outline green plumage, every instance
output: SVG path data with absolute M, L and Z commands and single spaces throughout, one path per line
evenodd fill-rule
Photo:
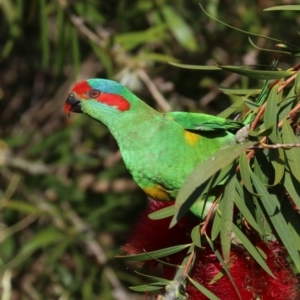
M 236 142 L 235 135 L 230 131 L 235 131 L 242 127 L 240 123 L 204 114 L 180 112 L 161 113 L 153 109 L 124 87 L 115 82 L 102 79 L 91 79 L 86 81 L 87 86 L 102 93 L 97 99 L 91 98 L 91 91 L 78 87 L 81 83 L 75 85 L 70 95 L 79 101 L 82 112 L 106 125 L 117 141 L 124 161 L 128 169 L 137 183 L 148 195 L 157 200 L 171 200 L 174 191 L 178 191 L 185 180 L 198 164 L 221 149 Z M 119 98 L 114 98 L 115 94 L 120 96 L 131 105 L 129 109 L 121 111 L 117 108 L 120 102 Z M 195 204 L 191 210 L 196 214 L 200 214 Z M 112 103 L 115 99 L 116 105 Z
M 184 129 L 189 130 L 201 132 L 202 131 L 235 131 L 241 128 L 241 123 L 234 121 L 217 117 L 211 115 L 199 113 L 177 112 L 171 112 L 167 114 L 172 117 L 174 121 L 183 127 Z

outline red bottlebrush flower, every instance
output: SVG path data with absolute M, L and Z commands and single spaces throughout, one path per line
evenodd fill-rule
M 267 245 L 265 244 L 257 245 L 266 253 L 267 257 L 266 262 L 276 278 L 274 278 L 268 275 L 264 277 L 267 282 L 263 287 L 261 300 L 275 299 L 291 299 L 293 300 L 300 299 L 300 295 L 298 281 L 297 279 L 291 270 L 289 265 L 285 257 L 287 256 L 284 248 L 276 241 Z
M 232 247 L 231 251 L 229 269 L 236 285 L 243 300 L 252 300 L 256 299 L 267 300 L 283 299 L 292 300 L 300 299 L 300 296 L 297 279 L 291 270 L 289 265 L 285 258 L 287 254 L 283 248 L 277 241 L 267 244 L 260 240 L 252 242 L 258 247 L 263 250 L 267 257 L 266 262 L 276 278 L 274 278 L 266 273 L 248 253 L 245 249 Z M 122 249 L 130 254 L 142 253 L 145 249 L 148 252 L 177 245 L 191 242 L 190 233 L 192 229 L 199 222 L 186 218 L 181 219 L 175 227 L 169 229 L 171 217 L 159 220 L 152 220 L 148 218 L 148 214 L 165 207 L 172 205 L 174 202 L 158 202 L 150 199 L 146 210 L 142 212 L 127 243 Z M 222 271 L 222 265 L 208 245 L 204 250 L 200 250 L 194 263 L 190 276 L 194 280 L 208 289 L 222 300 L 234 300 L 239 298 L 229 278 L 225 273 L 221 278 L 210 284 L 214 277 Z M 189 296 L 189 300 L 203 300 L 208 299 L 191 283 L 187 283 L 186 291 Z M 172 255 L 168 258 L 168 262 L 175 264 L 180 264 L 186 254 L 184 251 Z M 172 279 L 176 271 L 175 268 L 164 265 L 162 271 L 162 276 L 167 279 Z M 158 264 L 155 260 L 144 262 L 144 265 L 149 265 L 154 266 Z
M 234 300 L 239 299 L 238 295 L 226 273 L 220 278 L 210 285 L 210 283 L 216 275 L 220 273 L 223 269 L 221 264 L 211 249 L 208 247 L 200 252 L 196 260 L 191 274 L 191 278 L 208 289 L 221 299 L 224 300 Z M 245 253 L 231 248 L 230 265 L 230 272 L 240 293 L 243 300 L 255 299 L 252 292 L 246 289 L 250 282 L 248 276 L 251 271 L 246 257 L 242 257 Z M 208 298 L 200 293 L 198 289 L 189 283 L 186 290 L 190 297 L 190 299 L 197 300 L 204 300 Z M 251 273 L 250 280 L 254 274 Z
M 243 300 L 261 299 L 264 300 L 275 300 L 279 299 L 298 300 L 300 296 L 297 277 L 292 272 L 285 258 L 285 252 L 278 242 L 274 242 L 269 244 L 269 245 L 261 241 L 255 245 L 263 250 L 267 257 L 266 262 L 276 278 L 274 278 L 265 272 L 245 250 L 231 249 L 231 255 L 230 272 L 239 291 Z M 199 254 L 192 269 L 191 277 L 211 291 L 222 300 L 234 300 L 239 298 L 230 280 L 226 274 L 212 284 L 208 283 L 222 270 L 222 266 L 212 251 L 207 248 Z M 207 299 L 204 295 L 200 295 L 198 289 L 189 283 L 186 290 L 192 300 L 202 300 Z
M 131 234 L 126 245 L 121 248 L 129 254 L 143 253 L 144 250 L 148 252 L 183 244 L 191 243 L 190 233 L 193 227 L 197 225 L 197 221 L 186 218 L 181 219 L 175 227 L 169 229 L 171 218 L 167 218 L 158 220 L 152 220 L 147 216 L 151 213 L 174 204 L 174 201 L 162 202 L 156 201 L 149 199 L 147 208 L 141 213 Z M 171 279 L 174 274 L 175 268 L 164 266 L 164 276 Z M 183 253 L 176 254 L 172 255 L 172 264 L 181 263 Z M 149 264 L 153 265 L 158 263 L 155 261 L 146 261 L 145 265 Z
M 123 250 L 130 254 L 142 253 L 145 249 L 148 252 L 181 244 L 190 243 L 191 241 L 189 234 L 192 228 L 197 225 L 197 222 L 186 218 L 183 218 L 177 225 L 170 229 L 169 228 L 171 218 L 167 218 L 158 220 L 152 220 L 147 216 L 151 213 L 174 204 L 174 201 L 162 202 L 156 201 L 149 199 L 147 208 L 143 211 L 138 219 L 129 239 L 125 246 L 122 247 Z

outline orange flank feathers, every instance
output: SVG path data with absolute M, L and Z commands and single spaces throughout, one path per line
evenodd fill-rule
M 194 132 L 186 131 L 185 129 L 184 134 L 185 140 L 186 140 L 188 144 L 192 146 L 196 145 L 199 139 L 200 139 L 200 135 L 198 134 L 192 133 Z
M 156 184 L 149 188 L 143 188 L 143 190 L 147 195 L 153 199 L 163 201 L 170 200 L 170 196 L 168 192 L 160 185 L 158 184 Z

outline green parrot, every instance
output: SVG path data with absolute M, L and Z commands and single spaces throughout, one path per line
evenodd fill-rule
M 173 200 L 185 180 L 198 164 L 215 153 L 220 149 L 237 142 L 234 132 L 244 125 L 235 121 L 199 113 L 177 112 L 162 113 L 153 109 L 122 85 L 114 81 L 103 79 L 93 78 L 75 84 L 68 96 L 64 106 L 66 113 L 70 116 L 70 112 L 83 113 L 104 124 L 110 131 L 118 143 L 124 162 L 136 182 L 144 191 L 147 195 L 156 200 Z M 201 216 L 203 208 L 195 203 L 190 209 L 196 216 Z

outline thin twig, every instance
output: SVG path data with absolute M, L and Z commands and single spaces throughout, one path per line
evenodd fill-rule
M 95 43 L 102 48 L 103 46 L 104 48 L 105 44 L 99 37 L 99 36 L 92 31 L 85 25 L 84 20 L 83 18 L 79 17 L 74 14 L 71 13 L 70 15 L 70 19 L 71 21 L 78 30 L 78 31 L 84 35 L 91 41 Z
M 15 168 L 25 172 L 31 175 L 35 175 L 48 174 L 52 173 L 53 169 L 54 168 L 41 162 L 27 160 L 19 157 L 12 157 L 11 155 L 7 155 L 6 157 L 5 164 L 6 166 Z
M 167 101 L 162 95 L 156 87 L 155 85 L 147 74 L 143 69 L 139 69 L 137 72 L 137 73 L 139 77 L 147 87 L 154 99 L 160 106 L 163 110 L 164 112 L 168 112 L 172 110 L 171 106 L 170 105 Z
M 205 234 L 206 233 L 206 229 L 215 210 L 216 205 L 217 206 L 219 199 L 216 199 L 213 203 L 206 217 L 204 223 L 203 221 L 203 225 L 201 229 L 201 235 Z
M 299 72 L 299 71 L 297 72 L 291 76 L 286 80 L 282 82 L 282 83 L 278 88 L 277 92 L 279 93 L 290 83 L 294 80 Z
M 255 150 L 253 149 L 259 148 L 263 148 L 265 147 L 261 147 L 258 145 L 269 145 L 265 143 L 267 141 L 267 137 L 265 136 L 259 141 L 257 147 L 250 147 L 254 150 L 249 151 L 248 155 L 247 153 L 247 158 L 248 160 L 252 158 L 255 152 Z M 287 116 L 286 118 L 291 118 L 299 111 L 300 107 L 300 103 L 298 103 L 290 112 Z M 277 126 L 279 128 L 281 128 L 283 123 L 284 119 L 280 121 Z M 275 148 L 277 147 L 273 145 L 270 145 L 266 147 L 265 148 Z M 297 147 L 296 144 L 290 144 L 290 146 L 295 147 Z M 277 144 L 280 145 L 285 145 L 283 144 Z M 280 147 L 280 146 L 276 148 L 282 148 Z M 239 167 L 239 165 L 237 169 L 238 171 Z M 281 147 L 283 148 L 285 147 Z
M 251 149 L 270 149 L 285 148 L 289 149 L 290 148 L 300 148 L 300 144 L 269 144 L 261 143 L 256 145 L 255 145 L 250 148 Z
M 266 101 L 260 108 L 258 113 L 252 123 L 251 122 L 250 130 L 254 130 L 256 127 L 256 126 L 260 120 L 263 115 L 265 111 L 266 105 Z
M 195 257 L 195 250 L 193 249 L 189 257 L 185 267 L 184 269 L 183 276 L 185 279 L 188 275 L 190 270 L 190 266 L 191 266 L 193 261 Z

